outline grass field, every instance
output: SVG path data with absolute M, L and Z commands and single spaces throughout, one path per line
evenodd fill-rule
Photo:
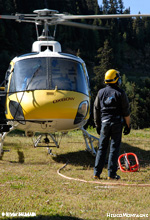
M 6 137 L 4 144 L 4 149 L 10 149 L 10 152 L 5 152 L 0 162 L 0 219 L 27 219 L 74 220 L 128 219 L 150 219 L 150 130 L 133 130 L 129 136 L 123 136 L 120 154 L 127 152 L 132 152 L 137 155 L 140 163 L 140 171 L 132 173 L 124 173 L 118 170 L 118 174 L 122 177 L 120 181 L 107 181 L 107 167 L 103 169 L 102 180 L 98 181 L 93 181 L 93 175 L 94 157 L 85 151 L 85 143 L 81 131 L 70 132 L 61 139 L 60 148 L 54 148 L 53 151 L 56 155 L 55 157 L 47 154 L 47 148 L 33 148 L 32 139 L 12 134 Z M 69 160 L 69 164 L 60 171 L 61 174 L 75 179 L 65 179 L 56 172 Z M 12 217 L 8 215 L 23 215 L 36 213 L 36 217 Z M 93 135 L 97 136 L 95 130 L 91 129 L 88 131 Z M 148 185 L 142 186 L 139 184 L 146 184 Z M 82 182 L 77 179 L 86 181 Z M 4 218 L 2 215 L 7 215 Z M 122 184 L 129 184 L 125 186 Z

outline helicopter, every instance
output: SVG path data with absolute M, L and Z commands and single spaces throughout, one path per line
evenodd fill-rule
M 56 147 L 60 147 L 56 139 L 55 134 L 57 132 L 65 133 L 71 130 L 80 129 L 82 130 L 86 145 L 86 149 L 95 156 L 96 152 L 93 145 L 93 141 L 98 139 L 98 138 L 89 134 L 83 127 L 87 122 L 90 116 L 90 89 L 89 78 L 85 63 L 81 58 L 71 54 L 63 53 L 61 49 L 61 44 L 55 40 L 56 29 L 57 25 L 64 25 L 82 28 L 99 29 L 106 29 L 106 28 L 94 25 L 84 24 L 76 22 L 72 22 L 71 20 L 82 19 L 101 19 L 139 17 L 148 17 L 149 15 L 144 15 L 140 14 L 134 15 L 129 14 L 101 15 L 72 15 L 60 14 L 58 11 L 49 9 L 34 10 L 32 14 L 21 14 L 17 13 L 14 15 L 0 15 L 0 19 L 11 19 L 21 23 L 22 22 L 34 23 L 36 27 L 37 39 L 32 46 L 32 52 L 18 56 L 11 60 L 9 67 L 6 73 L 4 83 L 0 88 L 1 92 L 0 93 L 1 102 L 0 111 L 0 155 L 4 152 L 3 145 L 5 137 L 9 132 L 15 129 L 23 130 L 28 137 L 35 137 L 36 132 L 40 133 L 39 137 L 34 140 L 34 147 L 38 147 L 42 137 L 46 137 L 44 140 L 48 149 L 48 153 L 52 155 L 52 150 L 48 145 L 50 141 L 48 137 L 50 137 Z M 55 26 L 53 37 L 49 33 L 49 26 Z M 39 35 L 39 26 L 43 26 L 43 30 L 42 35 Z

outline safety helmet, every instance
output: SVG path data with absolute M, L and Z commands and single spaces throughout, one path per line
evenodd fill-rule
M 108 70 L 105 74 L 105 81 L 104 79 L 105 84 L 114 84 L 118 82 L 118 80 L 121 81 L 121 79 L 119 71 L 118 71 L 114 69 L 112 69 Z

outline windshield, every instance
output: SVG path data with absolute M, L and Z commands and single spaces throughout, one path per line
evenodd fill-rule
M 12 74 L 9 92 L 15 92 L 29 90 L 27 91 L 34 90 L 53 90 L 57 88 L 59 90 L 67 90 L 80 92 L 88 95 L 88 82 L 87 73 L 84 73 L 84 70 L 81 63 L 69 59 L 59 58 L 41 57 L 39 58 L 33 58 L 21 60 L 16 62 L 14 67 L 14 71 Z

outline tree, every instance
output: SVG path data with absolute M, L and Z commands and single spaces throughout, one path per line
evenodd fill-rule
M 118 10 L 118 4 L 117 0 L 110 0 L 109 2 L 110 6 L 109 11 L 110 14 L 117 14 Z
M 96 91 L 96 94 L 98 90 L 102 87 L 103 87 L 104 77 L 105 72 L 109 69 L 113 67 L 113 56 L 112 49 L 109 45 L 109 43 L 107 39 L 104 43 L 104 46 L 98 49 L 97 55 L 96 57 L 98 65 L 94 67 L 94 71 L 95 75 L 94 80 L 95 84 L 94 91 Z
M 109 8 L 109 4 L 108 0 L 103 0 L 103 14 L 108 14 Z
M 150 88 L 149 90 L 150 86 L 150 78 L 145 79 L 142 83 L 142 86 L 139 90 L 140 95 L 139 102 L 139 116 L 138 118 L 140 122 L 140 128 L 146 128 L 150 126 L 150 110 L 149 112 L 150 106 Z
M 128 97 L 130 105 L 131 119 L 131 124 L 132 128 L 136 129 L 140 127 L 140 124 L 138 120 L 137 120 L 139 116 L 139 98 L 138 89 L 136 84 L 128 81 L 126 76 L 124 75 L 123 74 L 122 81 L 122 87 L 125 91 Z
M 141 18 L 137 18 L 133 20 L 133 28 L 134 42 L 134 46 L 137 48 L 143 48 L 144 46 L 144 30 L 143 19 Z
M 121 0 L 118 1 L 119 7 L 119 13 L 122 14 L 123 14 L 124 6 L 123 1 Z
M 97 0 L 86 0 L 86 2 L 88 9 L 89 14 L 95 14 L 97 12 L 98 6 Z

